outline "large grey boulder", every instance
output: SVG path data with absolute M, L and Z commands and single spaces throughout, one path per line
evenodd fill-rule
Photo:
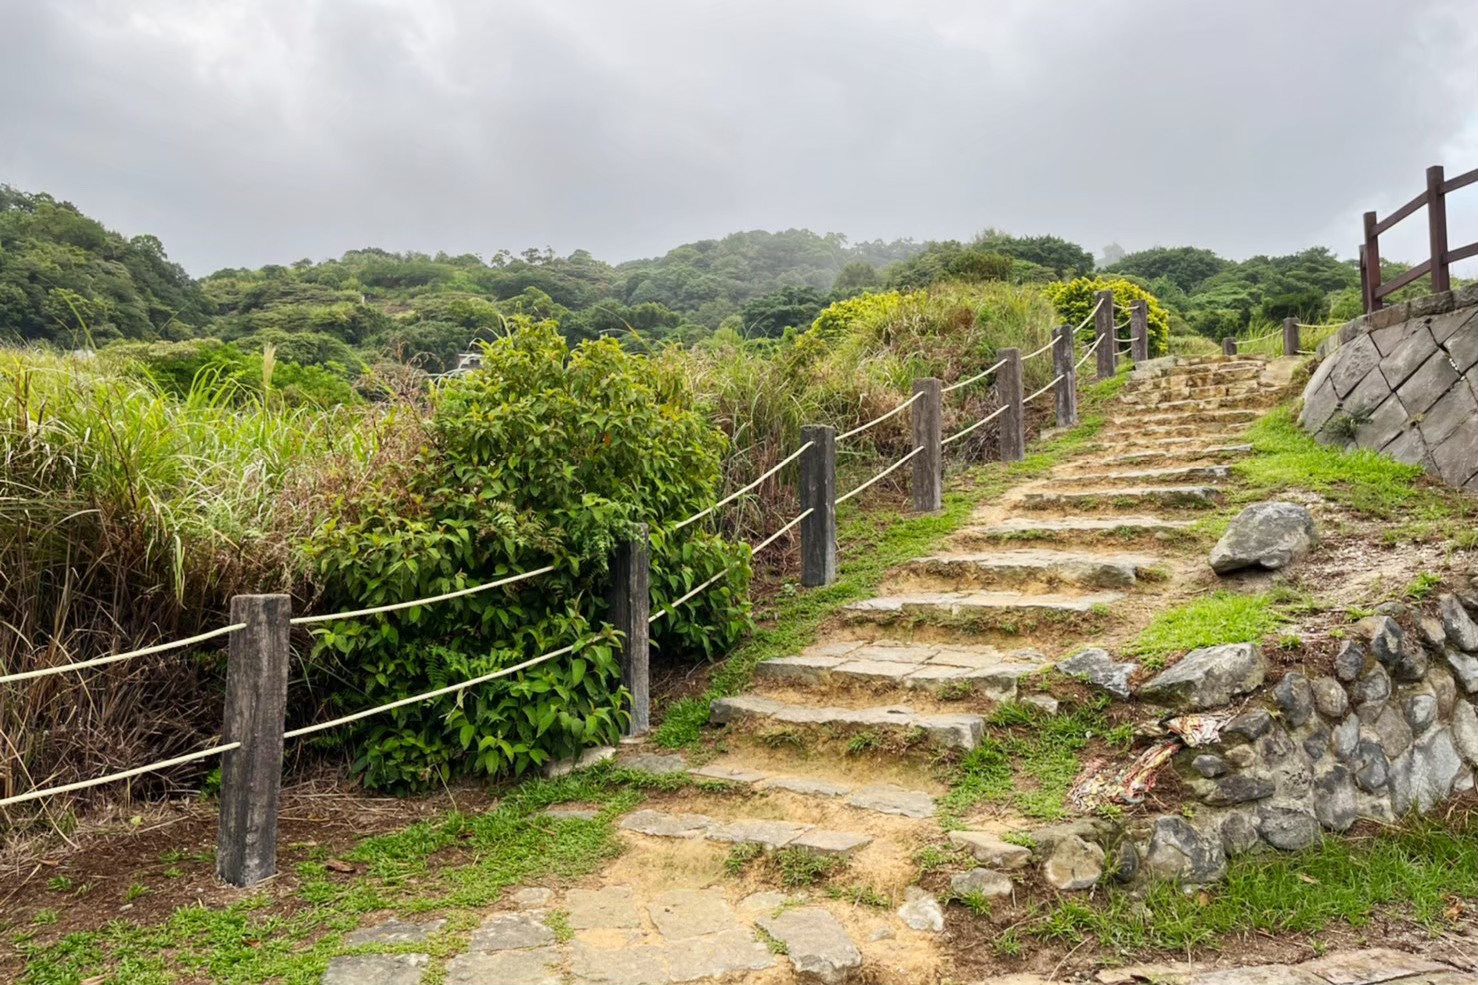
M 1279 569 L 1288 565 L 1317 542 L 1317 532 L 1312 514 L 1303 506 L 1286 502 L 1268 502 L 1253 505 L 1245 509 L 1235 518 L 1211 552 L 1210 563 L 1215 572 L 1223 575 L 1247 568 Z
M 1226 855 L 1220 838 L 1214 839 L 1204 836 L 1183 818 L 1165 814 L 1155 820 L 1142 865 L 1145 870 L 1155 877 L 1191 884 L 1204 884 L 1220 880 L 1226 873 Z
M 1089 648 L 1056 664 L 1058 670 L 1084 681 L 1122 700 L 1128 700 L 1131 695 L 1130 678 L 1140 668 L 1134 662 L 1116 662 L 1106 650 L 1099 648 Z
M 1141 686 L 1139 693 L 1141 699 L 1178 708 L 1197 710 L 1224 706 L 1237 696 L 1248 693 L 1263 683 L 1266 672 L 1266 664 L 1256 644 L 1244 642 L 1203 648 L 1192 651 L 1174 665 Z

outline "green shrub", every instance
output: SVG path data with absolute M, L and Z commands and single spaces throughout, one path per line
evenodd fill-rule
M 710 576 L 718 583 L 653 624 L 653 642 L 662 653 L 723 653 L 747 628 L 747 547 L 724 542 L 697 524 L 675 533 L 663 528 L 714 501 L 724 440 L 693 407 L 688 392 L 653 361 L 627 353 L 614 340 L 588 341 L 571 351 L 552 323 L 515 318 L 507 336 L 485 346 L 484 370 L 448 382 L 435 396 L 424 447 L 410 460 L 377 476 L 370 488 L 342 505 L 348 515 L 324 524 L 308 547 L 326 592 L 323 609 L 363 607 L 427 596 L 553 564 L 555 572 L 503 588 L 360 620 L 330 623 L 317 636 L 318 673 L 341 706 L 367 707 L 481 675 L 573 643 L 576 652 L 456 695 L 408 706 L 368 719 L 354 743 L 363 751 L 355 765 L 369 786 L 402 789 L 424 786 L 456 773 L 513 774 L 618 737 L 624 716 L 613 632 L 603 624 L 607 558 L 642 523 L 652 524 L 653 611 Z
M 1091 278 L 1081 277 L 1076 279 L 1046 285 L 1045 290 L 1062 322 L 1069 325 L 1076 325 L 1088 317 L 1096 302 L 1095 292 L 1101 290 L 1113 290 L 1115 304 L 1126 308 L 1135 300 L 1146 300 L 1150 356 L 1164 355 L 1168 351 L 1169 333 L 1169 313 L 1152 293 L 1129 280 L 1103 277 Z M 1079 338 L 1085 345 L 1093 342 L 1093 327 L 1091 323 L 1080 331 Z M 1115 324 L 1127 321 L 1128 314 L 1115 311 Z M 1120 330 L 1121 336 L 1128 333 L 1124 330 Z

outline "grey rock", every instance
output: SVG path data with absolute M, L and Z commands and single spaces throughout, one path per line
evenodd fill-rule
M 1032 850 L 1024 846 L 1009 843 L 988 832 L 955 830 L 948 833 L 950 844 L 965 848 L 987 867 L 994 869 L 1010 870 L 1022 868 L 1029 863 Z
M 1360 620 L 1354 627 L 1357 632 L 1362 632 L 1370 642 L 1370 653 L 1382 665 L 1389 666 L 1395 663 L 1401 656 L 1404 633 L 1393 618 L 1383 615 L 1374 615 Z
M 1434 731 L 1416 742 L 1411 749 L 1394 759 L 1391 765 L 1392 806 L 1399 815 L 1413 809 L 1427 811 L 1450 796 L 1464 768 L 1449 729 L 1443 728 Z
M 1354 771 L 1354 779 L 1359 788 L 1369 794 L 1378 794 L 1384 790 L 1389 780 L 1389 759 L 1380 745 L 1372 741 L 1365 741 L 1360 743 L 1356 753 L 1350 764 Z
M 814 796 L 840 797 L 850 792 L 852 788 L 846 785 L 816 778 L 796 776 L 772 776 L 758 784 L 761 789 L 779 789 L 798 794 Z
M 917 886 L 910 886 L 905 890 L 905 903 L 897 909 L 897 915 L 904 924 L 914 930 L 937 933 L 942 931 L 944 926 L 943 912 L 936 898 L 931 894 Z
M 1332 750 L 1337 758 L 1346 759 L 1354 754 L 1360 741 L 1360 723 L 1358 717 L 1351 712 L 1333 731 L 1331 742 Z
M 1308 734 L 1303 741 L 1303 749 L 1306 756 L 1313 762 L 1317 762 L 1323 759 L 1330 751 L 1330 745 L 1331 733 L 1326 729 L 1320 726 Z
M 1350 772 L 1344 765 L 1336 764 L 1316 775 L 1313 784 L 1313 806 L 1316 818 L 1325 829 L 1342 833 L 1350 828 L 1358 817 L 1358 812 L 1354 782 Z
M 1317 542 L 1317 533 L 1313 517 L 1307 508 L 1294 503 L 1268 502 L 1253 505 L 1243 510 L 1231 523 L 1211 552 L 1210 563 L 1215 573 L 1223 575 L 1254 566 L 1273 570 L 1285 567 Z
M 573 929 L 620 929 L 641 927 L 640 917 L 629 886 L 605 886 L 597 890 L 571 889 L 566 895 L 566 908 L 570 925 Z
M 1378 615 L 1387 616 L 1397 620 L 1408 612 L 1407 606 L 1402 603 L 1395 601 L 1387 601 L 1379 604 L 1374 607 L 1374 612 Z
M 1421 615 L 1417 621 L 1417 634 L 1423 644 L 1436 653 L 1440 653 L 1446 644 L 1446 631 L 1442 620 L 1434 616 L 1428 615 Z
M 1221 841 L 1226 855 L 1232 857 L 1251 851 L 1260 843 L 1260 835 L 1257 818 L 1249 811 L 1238 810 L 1229 813 L 1222 821 L 1220 828 Z
M 1263 683 L 1266 665 L 1257 647 L 1251 643 L 1235 643 L 1192 650 L 1175 665 L 1160 673 L 1140 688 L 1140 696 L 1142 700 L 1193 710 L 1225 706 L 1232 698 L 1251 691 Z
M 1460 757 L 1469 767 L 1478 768 L 1478 715 L 1473 705 L 1465 700 L 1458 700 L 1454 705 L 1450 727 L 1454 746 Z
M 475 950 L 490 951 L 518 949 L 552 945 L 555 941 L 554 933 L 535 912 L 522 912 L 507 914 L 496 914 L 487 918 L 472 934 L 470 946 Z
M 1241 744 L 1225 748 L 1222 755 L 1226 762 L 1231 766 L 1238 769 L 1244 769 L 1259 763 L 1259 756 L 1256 748 L 1250 745 Z
M 1408 640 L 1401 657 L 1391 668 L 1391 674 L 1398 681 L 1410 683 L 1422 680 L 1429 672 L 1430 661 L 1424 650 L 1418 645 Z
M 648 912 L 653 924 L 667 940 L 677 940 L 721 932 L 736 925 L 736 917 L 722 890 L 715 889 L 697 890 L 682 889 L 663 892 L 649 903 Z
M 990 898 L 1010 896 L 1013 890 L 1012 880 L 1004 873 L 992 869 L 977 867 L 966 872 L 953 875 L 950 881 L 951 890 L 957 895 L 962 896 L 977 894 Z
M 1271 780 L 1246 774 L 1237 774 L 1221 778 L 1204 798 L 1205 803 L 1212 806 L 1229 806 L 1270 797 L 1275 791 L 1275 786 Z
M 1058 670 L 1084 681 L 1123 701 L 1131 697 L 1129 680 L 1140 667 L 1136 663 L 1114 661 L 1108 652 L 1100 648 L 1089 648 L 1056 664 Z
M 1047 694 L 1034 693 L 1021 696 L 1017 699 L 1018 703 L 1038 708 L 1050 716 L 1055 716 L 1059 709 L 1059 701 Z
M 875 929 L 869 935 L 869 940 L 873 942 L 895 939 L 896 933 L 889 927 L 883 926 Z
M 801 824 L 780 820 L 758 819 L 740 819 L 726 822 L 707 831 L 706 836 L 709 840 L 730 843 L 746 843 L 757 844 L 767 849 L 773 850 L 784 847 L 812 828 L 810 824 Z
M 1052 886 L 1063 891 L 1073 891 L 1091 888 L 1102 878 L 1104 870 L 1105 852 L 1100 846 L 1075 835 L 1059 840 L 1042 866 L 1043 877 Z
M 1102 845 L 1117 836 L 1120 829 L 1115 822 L 1103 818 L 1091 817 L 1084 817 L 1073 820 L 1031 829 L 1030 835 L 1036 847 L 1038 857 L 1044 857 L 1050 854 L 1061 840 L 1074 837 Z
M 419 985 L 429 960 L 429 955 L 415 953 L 411 954 L 380 954 L 346 955 L 331 958 L 322 979 L 322 985 L 365 985 L 370 982 L 376 985 Z
M 564 820 L 593 821 L 599 817 L 599 811 L 593 809 L 579 808 L 551 807 L 542 812 L 545 817 L 555 820 Z
M 1126 838 L 1121 840 L 1113 850 L 1106 863 L 1109 875 L 1116 883 L 1125 884 L 1132 883 L 1137 876 L 1140 866 L 1140 854 L 1134 842 Z
M 1436 699 L 1439 719 L 1446 720 L 1452 716 L 1458 697 L 1457 686 L 1449 670 L 1444 665 L 1436 665 L 1429 668 L 1424 682 Z
M 1320 837 L 1320 826 L 1318 820 L 1310 813 L 1292 808 L 1265 805 L 1259 809 L 1259 826 L 1263 839 L 1275 848 L 1288 851 L 1302 850 L 1316 843 Z
M 656 945 L 632 945 L 637 936 L 634 932 L 624 947 L 600 946 L 594 942 L 577 937 L 572 947 L 571 960 L 571 972 L 575 981 L 606 983 L 613 985 L 624 985 L 629 982 L 651 983 L 655 985 L 668 985 L 672 980 L 668 959 L 671 947 Z
M 344 944 L 351 947 L 368 944 L 411 944 L 423 942 L 446 924 L 446 919 L 437 919 L 419 923 L 404 921 L 395 916 L 376 925 L 358 929 L 348 934 L 344 939 Z
M 548 906 L 554 898 L 554 892 L 548 888 L 540 887 L 527 887 L 511 894 L 508 899 L 511 904 L 521 909 L 535 909 Z
M 1449 648 L 1443 653 L 1447 663 L 1457 681 L 1468 694 L 1478 693 L 1478 656 L 1463 653 L 1455 649 Z
M 516 982 L 520 985 L 558 985 L 561 981 L 560 965 L 561 959 L 558 948 L 547 947 L 538 949 L 495 952 L 470 951 L 452 958 L 447 962 L 445 985 L 488 985 L 492 983 Z M 363 979 L 356 985 L 380 985 L 379 979 Z
M 1166 814 L 1155 819 L 1146 851 L 1142 860 L 1144 869 L 1155 877 L 1197 885 L 1217 881 L 1226 874 L 1226 856 L 1220 838 L 1213 840 L 1201 834 L 1186 819 Z
M 762 917 L 756 922 L 761 928 L 786 946 L 787 954 L 797 973 L 811 977 L 827 985 L 839 985 L 852 977 L 850 973 L 862 965 L 862 955 L 844 929 L 826 909 L 813 906 L 787 910 L 777 915 Z
M 701 981 L 726 980 L 742 972 L 762 970 L 771 967 L 776 960 L 765 945 L 759 942 L 748 928 L 734 927 L 727 930 L 685 943 L 674 943 L 665 948 L 670 979 L 675 983 Z M 634 979 L 624 974 L 618 981 L 629 982 Z
M 756 784 L 767 780 L 767 775 L 759 771 L 738 766 L 707 765 L 690 771 L 691 775 L 705 779 L 735 784 Z
M 1441 596 L 1438 601 L 1439 611 L 1447 641 L 1456 648 L 1469 653 L 1478 652 L 1478 626 L 1466 611 L 1457 597 L 1449 593 Z
M 1192 760 L 1192 767 L 1204 778 L 1214 778 L 1222 776 L 1228 772 L 1229 768 L 1225 760 L 1218 756 L 1210 754 L 1199 754 Z
M 753 913 L 773 911 L 786 904 L 798 901 L 799 897 L 792 897 L 782 892 L 772 891 L 762 891 L 747 895 L 739 901 L 738 906 L 739 910 L 745 913 Z
M 1349 701 L 1348 694 L 1338 680 L 1331 676 L 1323 676 L 1311 681 L 1311 686 L 1316 710 L 1321 715 L 1333 721 L 1341 720 L 1348 711 Z
M 1434 695 L 1428 694 L 1418 694 L 1410 696 L 1407 700 L 1405 709 L 1406 720 L 1415 734 L 1420 735 L 1435 722 L 1437 711 L 1437 701 Z
M 1268 734 L 1273 724 L 1272 716 L 1264 709 L 1255 708 L 1238 715 L 1226 723 L 1219 732 L 1222 742 L 1250 742 Z
M 1385 704 L 1391 693 L 1392 682 L 1384 667 L 1377 665 L 1349 687 L 1350 699 L 1362 721 L 1371 722 L 1384 710 Z
M 626 816 L 618 823 L 621 829 L 660 837 L 699 838 L 717 823 L 713 819 L 704 815 L 692 814 L 674 815 L 650 809 L 643 809 Z
M 638 753 L 620 758 L 620 765 L 626 768 L 660 775 L 680 773 L 687 771 L 687 763 L 682 755 L 670 754 Z
M 798 836 L 788 844 L 788 848 L 799 849 L 822 855 L 849 855 L 873 842 L 872 836 L 848 832 L 813 829 Z
M 1380 744 L 1389 757 L 1397 756 L 1411 745 L 1415 736 L 1405 717 L 1392 706 L 1388 705 L 1369 727 L 1361 731 L 1363 736 L 1373 736 Z
M 1347 684 L 1356 681 L 1364 671 L 1368 658 L 1368 651 L 1358 642 L 1348 639 L 1342 645 L 1335 658 L 1335 675 L 1338 680 Z
M 1289 671 L 1274 688 L 1274 695 L 1286 725 L 1295 728 L 1304 725 L 1314 714 L 1314 695 L 1308 679 L 1299 671 Z
M 930 818 L 935 812 L 935 799 L 926 792 L 911 790 L 889 783 L 878 783 L 862 787 L 852 792 L 845 800 L 850 805 L 883 813 L 915 818 Z
M 1438 976 L 1451 971 L 1452 966 L 1421 955 L 1408 953 L 1386 948 L 1371 948 L 1362 950 L 1339 950 L 1296 966 L 1296 970 L 1336 985 L 1374 985 L 1378 983 L 1399 981 L 1399 985 L 1443 985 L 1446 980 Z

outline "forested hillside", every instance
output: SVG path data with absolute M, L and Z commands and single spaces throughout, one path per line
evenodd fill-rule
M 748 231 L 680 246 L 659 257 L 612 265 L 580 249 L 562 257 L 547 249 L 502 250 L 489 257 L 357 249 L 327 260 L 220 270 L 196 281 L 168 258 L 162 243 L 151 234 L 125 238 L 61 200 L 0 186 L 0 337 L 73 349 L 120 345 L 163 386 L 183 392 L 195 374 L 206 368 L 250 388 L 260 387 L 264 367 L 275 373 L 274 385 L 296 399 L 328 404 L 353 399 L 355 390 L 377 392 L 414 372 L 443 373 L 477 339 L 491 337 L 512 314 L 555 320 L 570 341 L 615 334 L 636 345 L 671 340 L 695 345 L 719 333 L 732 340 L 778 338 L 791 328 L 806 329 L 830 303 L 869 292 L 918 290 L 944 281 L 1047 283 L 1094 273 L 1094 257 L 1080 245 L 1049 235 L 1019 237 L 989 228 L 970 242 L 850 242 L 836 233 Z M 1359 308 L 1357 268 L 1321 246 L 1288 256 L 1229 261 L 1202 247 L 1154 248 L 1121 256 L 1102 271 L 1144 286 L 1165 307 L 1170 333 L 1213 338 L 1241 334 L 1289 315 L 1308 321 L 1351 317 Z M 1407 268 L 1392 263 L 1387 278 Z

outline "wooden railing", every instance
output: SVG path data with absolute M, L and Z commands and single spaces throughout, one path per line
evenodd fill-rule
M 1384 298 L 1430 273 L 1433 293 L 1450 290 L 1449 267 L 1455 262 L 1478 255 L 1478 240 L 1450 249 L 1448 241 L 1446 194 L 1478 181 L 1478 168 L 1445 180 L 1443 166 L 1438 165 L 1427 168 L 1425 190 L 1382 220 L 1373 210 L 1363 214 L 1364 242 L 1360 247 L 1359 256 L 1364 309 L 1367 313 L 1382 308 Z M 1427 206 L 1430 256 L 1426 260 L 1385 284 L 1381 280 L 1379 236 L 1424 206 Z

